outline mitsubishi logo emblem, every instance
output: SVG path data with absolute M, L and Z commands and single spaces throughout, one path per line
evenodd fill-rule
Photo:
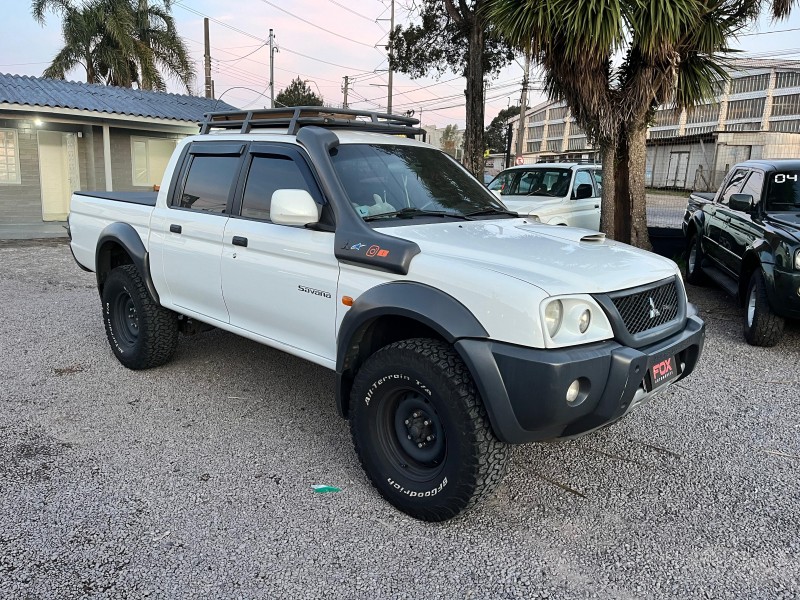
M 650 308 L 649 315 L 649 319 L 653 319 L 660 316 L 661 312 L 656 308 L 654 301 L 652 297 L 649 297 Z

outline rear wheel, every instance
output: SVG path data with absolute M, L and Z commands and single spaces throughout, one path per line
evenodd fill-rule
M 446 520 L 468 509 L 493 490 L 503 475 L 509 446 L 497 440 L 491 428 L 486 412 L 468 370 L 456 352 L 448 345 L 432 339 L 413 339 L 395 343 L 381 349 L 367 360 L 356 376 L 351 399 L 350 426 L 355 448 L 362 465 L 373 484 L 383 497 L 400 510 L 416 518 L 431 521 Z
M 125 366 L 131 369 L 145 369 L 162 365 L 171 359 L 177 346 L 178 334 L 178 323 L 177 314 L 160 306 L 152 299 L 138 270 L 132 265 L 123 265 L 112 270 L 103 287 L 102 298 L 105 328 L 112 350 L 119 361 Z
M 744 319 L 744 335 L 747 342 L 752 345 L 770 347 L 776 345 L 782 337 L 785 323 L 785 319 L 775 314 L 769 305 L 764 278 L 761 270 L 757 270 L 751 275 L 746 299 Z

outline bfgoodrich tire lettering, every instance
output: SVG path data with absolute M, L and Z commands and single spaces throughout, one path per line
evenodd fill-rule
M 413 339 L 395 343 L 381 349 L 367 360 L 356 376 L 351 397 L 350 427 L 356 451 L 367 474 L 380 494 L 400 510 L 416 518 L 431 521 L 446 520 L 470 508 L 495 487 L 502 477 L 508 448 L 494 436 L 483 405 L 468 370 L 455 351 L 445 343 L 430 339 Z
M 773 313 L 769 304 L 763 275 L 760 270 L 756 270 L 751 276 L 745 301 L 744 328 L 745 339 L 751 345 L 768 347 L 776 345 L 782 337 L 785 323 L 785 319 Z
M 162 307 L 155 303 L 147 290 L 144 281 L 134 265 L 123 265 L 112 270 L 103 287 L 102 298 L 104 321 L 107 336 L 113 352 L 119 361 L 125 366 L 131 369 L 144 369 L 163 365 L 171 359 L 177 346 L 178 332 L 177 314 Z

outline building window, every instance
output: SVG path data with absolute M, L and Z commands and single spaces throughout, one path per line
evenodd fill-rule
M 725 129 L 727 131 L 759 131 L 761 128 L 761 121 L 750 121 L 752 122 L 730 123 L 726 124 Z
M 544 129 L 544 125 L 537 125 L 539 126 L 529 127 L 528 132 L 528 137 L 531 139 L 537 139 L 541 140 L 543 135 Z
M 133 185 L 147 187 L 161 184 L 167 165 L 177 144 L 176 139 L 162 138 L 149 138 L 131 137 L 132 161 Z
M 584 136 L 579 136 L 577 137 L 570 137 L 568 141 L 568 150 L 571 151 L 586 149 L 587 147 L 587 138 Z
M 790 94 L 792 95 L 775 96 L 773 97 L 772 106 L 772 111 L 771 116 L 787 116 L 800 115 L 800 94 Z
M 538 141 L 531 141 L 527 142 L 527 147 L 526 152 L 529 153 L 538 152 L 540 147 L 541 142 L 540 140 Z
M 577 123 L 573 122 L 570 127 L 569 135 L 574 137 L 581 136 L 585 136 L 586 134 L 584 130 Z
M 562 138 L 564 134 L 565 128 L 565 123 L 558 123 L 549 125 L 547 133 L 547 139 L 558 138 Z
M 544 122 L 546 118 L 546 111 L 542 110 L 543 111 L 539 111 L 531 116 L 529 120 L 529 123 L 533 123 Z
M 21 184 L 17 132 L 11 129 L 0 129 L 0 184 Z
M 707 126 L 687 127 L 685 130 L 685 135 L 703 134 L 712 132 L 716 130 L 716 125 L 711 125 Z
M 564 119 L 568 110 L 566 106 L 560 107 L 550 109 L 549 116 L 549 120 L 555 120 Z
M 800 87 L 800 72 L 778 72 L 776 75 L 776 83 L 775 87 L 777 88 Z
M 654 126 L 678 125 L 681 112 L 674 108 L 670 108 L 668 109 L 660 109 L 656 111 L 654 118 Z
M 663 130 L 650 131 L 650 139 L 660 139 L 674 137 L 678 134 L 678 129 L 665 129 Z
M 792 133 L 796 133 L 800 132 L 800 120 L 794 119 L 789 120 L 773 121 L 770 122 L 770 131 Z
M 738 100 L 729 102 L 727 116 L 728 121 L 740 119 L 755 118 L 761 118 L 764 112 L 765 98 L 750 98 L 752 99 Z
M 720 107 L 719 103 L 713 103 L 696 106 L 687 111 L 687 123 L 692 123 L 717 122 L 719 117 L 719 111 Z
M 547 143 L 547 151 L 553 151 L 558 152 L 562 150 L 562 139 L 557 139 L 555 140 L 549 140 Z
M 770 76 L 767 72 L 763 74 L 732 79 L 731 84 L 730 95 L 766 90 L 768 86 Z

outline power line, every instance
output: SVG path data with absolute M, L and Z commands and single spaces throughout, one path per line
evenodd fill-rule
M 375 48 L 372 45 L 353 39 L 330 30 L 316 24 L 274 4 L 268 0 L 260 0 L 264 3 L 313 27 L 330 34 L 350 42 L 370 48 Z
M 371 23 L 375 24 L 375 21 L 363 15 L 340 3 L 335 0 L 328 0 L 333 4 L 351 13 L 356 16 L 368 21 Z

